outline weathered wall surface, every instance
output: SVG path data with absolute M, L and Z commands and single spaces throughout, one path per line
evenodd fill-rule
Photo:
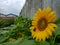
M 24 17 L 32 18 L 32 17 L 36 11 L 37 9 L 42 7 L 42 0 L 26 0 L 26 3 L 22 10 L 20 14 L 21 15 Z
M 60 0 L 53 0 L 53 10 L 55 10 L 57 15 L 58 15 L 58 18 L 60 18 Z
M 60 0 L 26 0 L 25 6 L 23 8 L 20 14 L 21 15 L 24 17 L 32 18 L 32 17 L 38 8 L 42 8 L 51 7 L 55 12 L 56 10 L 56 14 L 58 15 L 59 18 L 60 16 Z

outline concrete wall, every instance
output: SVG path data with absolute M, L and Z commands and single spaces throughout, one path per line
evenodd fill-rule
M 60 0 L 53 0 L 53 10 L 55 10 L 58 17 L 59 19 L 60 17 Z
M 60 0 L 43 0 L 43 7 L 45 8 L 49 6 L 50 7 L 54 10 L 52 11 L 55 11 L 57 15 L 57 18 L 60 18 Z
M 57 13 L 59 19 L 60 15 L 60 0 L 26 0 L 25 6 L 23 8 L 20 14 L 20 17 L 22 15 L 24 17 L 32 18 L 32 17 L 38 8 L 42 8 L 51 7 L 55 12 L 56 10 L 56 15 Z
M 32 17 L 36 11 L 37 9 L 42 7 L 42 0 L 26 0 L 25 6 L 23 8 L 20 14 L 20 17 L 22 15 L 24 17 L 32 18 Z

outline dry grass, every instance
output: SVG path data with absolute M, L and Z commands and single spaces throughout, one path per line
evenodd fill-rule
M 6 20 L 13 20 L 17 17 L 0 17 L 0 21 L 1 19 Z

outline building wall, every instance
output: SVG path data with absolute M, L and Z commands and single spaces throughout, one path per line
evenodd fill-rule
M 56 13 L 59 18 L 60 16 L 60 0 L 26 0 L 25 6 L 23 8 L 20 14 L 20 17 L 22 15 L 24 17 L 32 18 L 32 17 L 38 8 L 42 8 L 51 7 Z
M 26 0 L 25 6 L 23 8 L 20 14 L 20 17 L 22 15 L 24 17 L 32 18 L 32 17 L 36 11 L 37 9 L 42 7 L 42 0 L 37 0 L 39 1 L 35 0 Z
M 44 8 L 49 7 L 51 7 L 53 11 L 55 11 L 57 15 L 57 18 L 60 18 L 60 0 L 43 0 L 43 6 Z
M 53 10 L 55 10 L 58 18 L 60 18 L 60 0 L 53 0 Z

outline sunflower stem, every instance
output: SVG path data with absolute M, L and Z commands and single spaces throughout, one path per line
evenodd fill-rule
M 53 45 L 54 45 L 56 37 L 56 34 L 53 41 Z

